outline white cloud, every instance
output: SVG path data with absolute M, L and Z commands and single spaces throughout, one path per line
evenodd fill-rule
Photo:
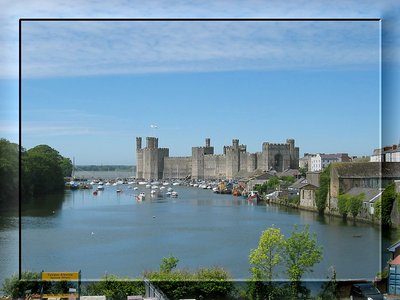
M 247 40 L 247 45 L 253 49 L 251 58 L 239 43 L 230 39 L 246 32 L 241 30 L 216 40 L 219 30 L 211 30 L 203 33 L 190 26 L 186 29 L 181 27 L 173 36 L 167 29 L 176 26 L 171 24 L 151 30 L 144 28 L 142 32 L 125 39 L 126 33 L 119 34 L 107 25 L 85 26 L 68 23 L 68 30 L 59 29 L 58 34 L 46 36 L 49 32 L 37 32 L 30 37 L 39 38 L 38 43 L 44 38 L 46 42 L 35 46 L 38 50 L 37 55 L 32 57 L 35 62 L 28 66 L 24 64 L 24 70 L 32 75 L 53 76 L 56 72 L 60 75 L 123 74 L 135 72 L 170 72 L 172 67 L 177 71 L 195 70 L 200 71 L 207 69 L 204 60 L 236 59 L 240 57 L 251 59 L 258 55 L 277 55 L 281 50 L 267 50 L 260 45 L 256 47 Z M 162 18 L 192 17 L 197 18 L 245 17 L 252 18 L 337 18 L 378 17 L 392 14 L 397 6 L 397 1 L 362 1 L 337 1 L 328 7 L 323 1 L 250 1 L 246 2 L 236 1 L 111 1 L 84 0 L 77 2 L 59 0 L 53 1 L 38 0 L 34 1 L 1 1 L 0 23 L 2 27 L 0 34 L 0 44 L 2 48 L 0 55 L 0 78 L 17 77 L 18 73 L 18 19 L 22 17 L 27 18 L 49 17 L 54 18 Z M 362 47 L 344 55 L 350 60 L 363 56 L 366 60 L 370 59 L 361 53 Z M 159 44 L 155 44 L 150 41 L 149 36 L 154 37 L 154 32 L 160 35 Z M 213 60 L 210 64 L 213 71 L 221 68 L 222 61 L 217 66 Z M 276 61 L 276 66 L 286 67 L 291 61 L 282 64 L 283 59 Z M 184 37 L 186 33 L 192 35 L 193 45 Z M 314 56 L 311 48 L 302 52 L 308 56 Z M 210 46 L 197 43 L 202 41 L 216 42 Z M 257 62 L 247 63 L 247 68 L 258 66 Z M 133 55 L 140 56 L 140 63 L 131 59 Z M 391 39 L 400 39 L 397 30 Z M 65 41 L 64 45 L 56 45 L 57 40 Z M 294 61 L 294 66 L 304 67 L 304 65 Z M 119 25 L 119 29 L 126 32 L 126 27 Z M 85 32 L 87 39 L 78 33 Z M 39 56 L 46 57 L 46 64 Z M 289 53 L 288 57 L 294 58 L 294 54 Z M 275 37 L 275 42 L 280 41 L 279 37 Z M 314 61 L 318 62 L 319 57 L 315 57 Z M 188 46 L 193 46 L 189 53 Z M 60 56 L 64 51 L 66 56 Z M 188 60 L 192 65 L 187 66 Z M 393 55 L 386 58 L 393 59 Z M 62 62 L 59 58 L 66 58 Z M 333 50 L 328 47 L 327 51 Z M 171 65 L 166 64 L 167 60 Z M 245 67 L 242 63 L 241 68 Z
M 217 22 L 23 22 L 23 51 L 22 60 L 24 77 L 97 75 L 108 74 L 127 74 L 159 72 L 185 72 L 296 68 L 318 68 L 327 66 L 377 64 L 379 60 L 379 24 L 374 22 Z

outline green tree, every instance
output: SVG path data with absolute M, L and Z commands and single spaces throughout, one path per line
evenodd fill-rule
M 230 275 L 223 268 L 202 268 L 194 272 L 190 272 L 185 270 L 170 270 L 170 272 L 157 271 L 159 272 L 149 271 L 144 273 L 144 277 L 148 279 L 170 299 L 194 298 L 213 299 L 225 299 L 233 293 L 235 289 Z M 165 263 L 167 260 L 170 267 L 176 259 L 172 256 L 161 261 L 160 270 L 164 268 Z
M 381 218 L 381 198 L 379 199 L 373 204 L 374 210 L 374 215 L 379 221 Z
M 308 166 L 306 167 L 299 168 L 299 175 L 302 177 L 306 177 L 307 169 L 308 171 Z
M 249 261 L 251 266 L 252 266 L 250 270 L 254 280 L 263 280 L 272 281 L 274 273 L 274 268 L 281 263 L 282 259 L 282 252 L 284 245 L 284 237 L 281 233 L 279 228 L 272 227 L 262 232 L 260 239 L 258 247 L 256 249 L 252 249 L 249 256 Z
M 393 204 L 396 198 L 395 185 L 396 184 L 392 183 L 386 187 L 382 194 L 381 201 L 381 219 L 382 225 L 386 226 L 390 226 L 392 224 L 391 219 L 391 213 L 393 208 Z
M 22 171 L 26 173 L 23 176 L 23 180 L 28 180 L 22 185 L 31 185 L 33 195 L 40 195 L 60 192 L 64 190 L 64 176 L 73 168 L 70 160 L 63 157 L 54 149 L 46 145 L 40 145 L 28 150 L 22 158 Z
M 284 176 L 280 177 L 281 181 L 282 179 L 285 185 L 289 185 L 293 184 L 296 180 L 294 176 L 293 176 L 287 175 L 289 176 Z
M 349 212 L 349 204 L 351 196 L 348 194 L 340 194 L 338 198 L 338 207 L 339 213 L 344 217 L 342 218 L 346 219 Z
M 360 212 L 362 208 L 363 200 L 365 198 L 365 194 L 363 193 L 361 193 L 358 195 L 350 197 L 348 204 L 349 204 L 349 211 L 352 215 L 354 220 Z
M 177 265 L 179 261 L 179 259 L 171 255 L 172 256 L 162 258 L 162 262 L 160 265 L 160 272 L 169 273 L 173 270 L 172 269 L 176 268 Z
M 294 227 L 294 230 L 289 238 L 286 239 L 284 252 L 285 262 L 287 267 L 287 271 L 289 278 L 292 282 L 299 282 L 304 273 L 312 272 L 312 266 L 322 260 L 322 247 L 317 246 L 316 234 L 310 236 L 309 229 L 309 225 L 305 225 L 303 230 L 299 231 L 297 226 Z
M 326 202 L 329 191 L 330 179 L 330 171 L 331 167 L 329 164 L 328 167 L 324 169 L 322 173 L 320 174 L 320 178 L 319 182 L 320 184 L 319 188 L 316 193 L 316 205 L 318 210 L 320 214 L 324 214 L 323 213 L 326 207 Z
M 115 275 L 108 275 L 104 277 L 100 281 L 91 283 L 86 286 L 82 292 L 82 294 L 87 295 L 105 295 L 107 299 L 115 300 L 120 299 L 126 299 L 128 295 L 145 295 L 145 289 L 143 281 L 141 278 L 132 280 L 132 279 L 125 277 L 122 278 Z
M 267 182 L 267 186 L 269 190 L 274 189 L 278 186 L 280 182 L 278 177 L 274 176 L 270 178 Z
M 1 190 L 0 197 L 0 209 L 8 209 L 15 210 L 18 206 L 18 195 L 19 187 L 18 189 L 19 177 L 19 147 L 16 143 L 12 143 L 5 139 L 0 139 L 0 186 Z

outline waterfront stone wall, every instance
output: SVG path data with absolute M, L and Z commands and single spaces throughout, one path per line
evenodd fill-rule
M 136 140 L 136 150 L 137 168 L 136 177 L 139 179 L 151 180 L 152 179 L 158 180 L 164 178 L 182 178 L 190 175 L 192 179 L 196 180 L 215 179 L 234 179 L 242 173 L 248 172 L 252 172 L 257 169 L 267 171 L 274 168 L 278 173 L 291 168 L 298 169 L 299 148 L 295 146 L 293 139 L 288 139 L 286 144 L 277 144 L 263 143 L 262 148 L 262 152 L 252 153 L 248 153 L 245 145 L 240 145 L 238 139 L 232 139 L 232 146 L 224 146 L 223 151 L 224 155 L 214 155 L 214 148 L 210 143 L 210 138 L 205 139 L 205 147 L 192 147 L 192 155 L 189 157 L 184 157 L 173 159 L 169 157 L 169 148 L 158 148 L 158 139 L 154 137 L 146 137 L 146 147 L 142 149 L 142 140 L 139 136 Z M 176 169 L 181 170 L 178 175 Z
M 247 168 L 247 172 L 252 172 L 256 170 L 257 166 L 257 154 L 253 153 L 248 153 L 247 156 L 246 162 Z
M 166 179 L 179 178 L 185 178 L 192 175 L 192 157 L 190 156 L 188 157 L 165 157 L 164 160 L 164 169 L 162 178 Z
M 226 160 L 225 155 L 209 155 L 204 157 L 204 175 L 206 179 L 225 179 L 226 177 Z

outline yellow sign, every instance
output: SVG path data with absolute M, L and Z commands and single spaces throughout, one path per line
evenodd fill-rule
M 79 272 L 42 272 L 42 280 L 45 281 L 78 281 L 79 279 Z

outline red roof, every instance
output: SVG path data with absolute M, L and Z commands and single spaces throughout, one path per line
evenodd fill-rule
M 391 265 L 400 265 L 400 256 L 399 254 L 396 258 L 391 261 L 390 262 Z

